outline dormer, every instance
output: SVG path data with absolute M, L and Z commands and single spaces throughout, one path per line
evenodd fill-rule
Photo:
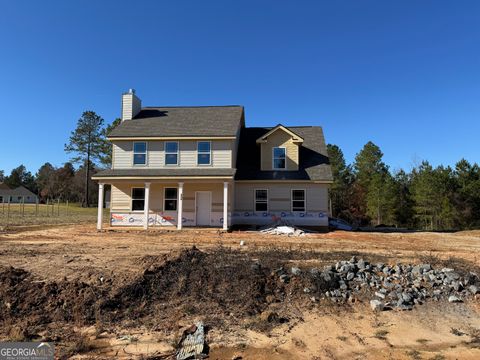
M 299 167 L 299 147 L 303 144 L 304 139 L 291 130 L 280 124 L 263 135 L 256 140 L 256 143 L 260 145 L 261 149 L 261 171 L 297 171 Z

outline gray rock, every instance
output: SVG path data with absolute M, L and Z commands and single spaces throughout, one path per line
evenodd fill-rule
M 405 292 L 401 294 L 402 298 L 405 303 L 411 303 L 413 299 L 411 295 Z
M 475 295 L 476 294 L 480 293 L 480 289 L 476 286 L 474 285 L 470 285 L 472 286 L 469 286 L 468 290 L 473 294 Z
M 284 274 L 281 274 L 279 278 L 281 282 L 286 283 L 288 283 L 290 281 L 290 277 L 288 275 Z
M 292 266 L 291 271 L 292 274 L 297 276 L 301 274 L 301 269 L 297 267 L 293 267 Z
M 370 305 L 373 311 L 382 311 L 384 310 L 384 306 L 383 302 L 380 301 L 375 299 L 370 301 Z
M 324 281 L 329 282 L 332 280 L 333 274 L 334 273 L 328 272 L 323 272 L 321 275 L 324 280 Z
M 463 288 L 463 286 L 461 282 L 457 281 L 456 281 L 452 283 L 452 286 L 455 291 L 461 291 Z
M 355 276 L 356 275 L 352 272 L 349 272 L 346 277 L 347 282 L 348 281 L 352 280 Z
M 380 292 L 375 292 L 375 295 L 380 298 L 383 299 L 385 299 L 385 294 L 384 294 Z
M 451 303 L 457 303 L 462 302 L 464 301 L 460 298 L 456 296 L 452 295 L 450 297 L 449 295 L 448 301 Z
M 358 269 L 363 270 L 366 268 L 367 263 L 362 259 L 361 259 L 357 262 L 356 266 L 357 264 Z
M 460 275 L 456 272 L 454 271 L 449 272 L 445 273 L 446 277 L 447 280 L 451 282 L 454 281 L 458 280 L 460 279 Z

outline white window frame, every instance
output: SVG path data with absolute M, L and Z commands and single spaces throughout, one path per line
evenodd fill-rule
M 179 165 L 180 149 L 179 145 L 179 141 L 165 141 L 164 144 L 164 153 L 165 155 L 164 160 L 165 166 L 177 166 Z M 177 162 L 174 164 L 167 164 L 167 155 L 169 155 L 170 154 L 176 154 L 177 156 Z M 176 153 L 172 152 L 167 152 L 167 143 L 176 143 L 177 145 L 177 151 Z
M 178 212 L 178 187 L 170 186 L 166 186 L 165 188 L 164 186 L 163 199 L 163 212 Z M 176 210 L 166 210 L 165 208 L 165 204 L 166 200 L 176 200 Z M 176 189 L 177 193 L 177 195 L 175 199 L 171 198 L 166 199 L 166 189 Z
M 306 189 L 300 189 L 296 188 L 298 189 L 291 189 L 291 211 L 294 212 L 298 212 L 302 213 L 307 212 L 307 194 Z M 293 192 L 295 191 L 303 191 L 304 193 L 304 201 L 303 199 L 304 205 L 304 209 L 303 211 L 299 210 L 294 210 L 293 203 L 294 199 L 293 198 Z M 297 201 L 302 201 L 300 200 L 294 200 Z
M 272 169 L 275 170 L 287 170 L 287 148 L 283 146 L 276 146 L 274 147 L 272 147 Z M 285 167 L 283 168 L 276 168 L 275 165 L 275 154 L 274 156 L 275 150 L 277 148 L 284 149 L 285 151 Z
M 211 166 L 212 164 L 212 142 L 207 140 L 200 140 L 198 141 L 197 142 L 197 166 Z M 209 163 L 207 164 L 199 164 L 198 159 L 199 161 L 199 154 L 205 154 L 208 152 L 200 152 L 199 149 L 199 143 L 209 143 L 209 149 L 210 149 L 208 153 L 209 155 Z
M 257 190 L 266 191 L 267 193 L 267 197 L 266 201 L 262 200 L 258 201 L 258 202 L 262 203 L 266 203 L 267 207 L 267 209 L 265 210 L 261 210 L 262 212 L 266 211 L 267 213 L 269 210 L 269 193 L 268 189 L 262 188 L 254 189 L 254 208 L 254 212 L 257 212 L 256 207 L 257 203 L 257 198 L 256 196 Z
M 143 187 L 133 186 L 135 187 L 131 187 L 130 205 L 130 211 L 132 212 L 139 213 L 143 213 L 145 209 L 145 187 Z M 143 189 L 144 191 L 144 199 L 143 197 L 144 205 L 144 209 L 142 210 L 133 210 L 133 200 L 142 200 L 140 199 L 134 199 L 133 197 L 133 193 L 134 189 Z
M 133 166 L 148 166 L 148 142 L 146 141 L 135 141 L 133 142 L 132 153 L 132 162 Z M 138 154 L 145 155 L 145 163 L 143 164 L 135 164 L 135 154 Z M 145 152 L 140 152 L 136 153 L 135 150 L 135 144 L 137 143 L 144 143 L 145 145 Z

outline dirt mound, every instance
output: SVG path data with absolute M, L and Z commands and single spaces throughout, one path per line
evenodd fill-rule
M 35 280 L 31 274 L 24 270 L 11 267 L 7 268 L 0 268 L 0 297 L 2 301 L 0 308 L 0 323 L 10 322 L 23 323 L 27 326 L 34 324 L 40 328 L 44 325 L 55 321 L 66 322 L 73 322 L 81 324 L 90 323 L 96 320 L 96 304 L 105 292 L 84 283 L 75 281 L 45 282 Z
M 183 251 L 178 255 L 167 259 L 161 264 L 156 266 L 152 265 L 140 276 L 131 283 L 117 290 L 111 298 L 103 302 L 100 307 L 102 312 L 111 311 L 118 317 L 130 316 L 135 318 L 155 314 L 159 315 L 167 310 L 180 309 L 187 313 L 192 314 L 228 315 L 238 317 L 245 317 L 254 315 L 263 311 L 268 304 L 267 297 L 272 300 L 280 295 L 276 276 L 270 270 L 246 255 L 222 248 L 210 253 L 203 252 L 194 247 Z

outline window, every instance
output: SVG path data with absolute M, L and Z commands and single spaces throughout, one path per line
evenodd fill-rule
M 136 165 L 146 165 L 147 153 L 147 146 L 146 142 L 134 142 L 133 145 L 133 154 L 134 152 L 133 159 L 133 164 Z
M 177 209 L 177 203 L 178 199 L 177 194 L 177 188 L 165 188 L 164 191 L 164 211 L 176 211 Z
M 132 207 L 131 205 L 132 211 L 143 211 L 144 209 L 145 195 L 145 189 L 143 188 L 132 188 Z
M 201 141 L 197 142 L 197 164 L 200 165 L 210 165 L 211 163 L 211 142 L 209 141 Z
M 264 189 L 256 189 L 255 192 L 255 211 L 268 211 L 268 190 Z
M 306 212 L 305 211 L 305 190 L 292 190 L 292 211 Z
M 276 147 L 274 148 L 273 149 L 273 169 L 285 169 L 286 167 L 286 148 L 282 147 Z
M 165 142 L 165 164 L 168 165 L 178 165 L 178 142 Z

